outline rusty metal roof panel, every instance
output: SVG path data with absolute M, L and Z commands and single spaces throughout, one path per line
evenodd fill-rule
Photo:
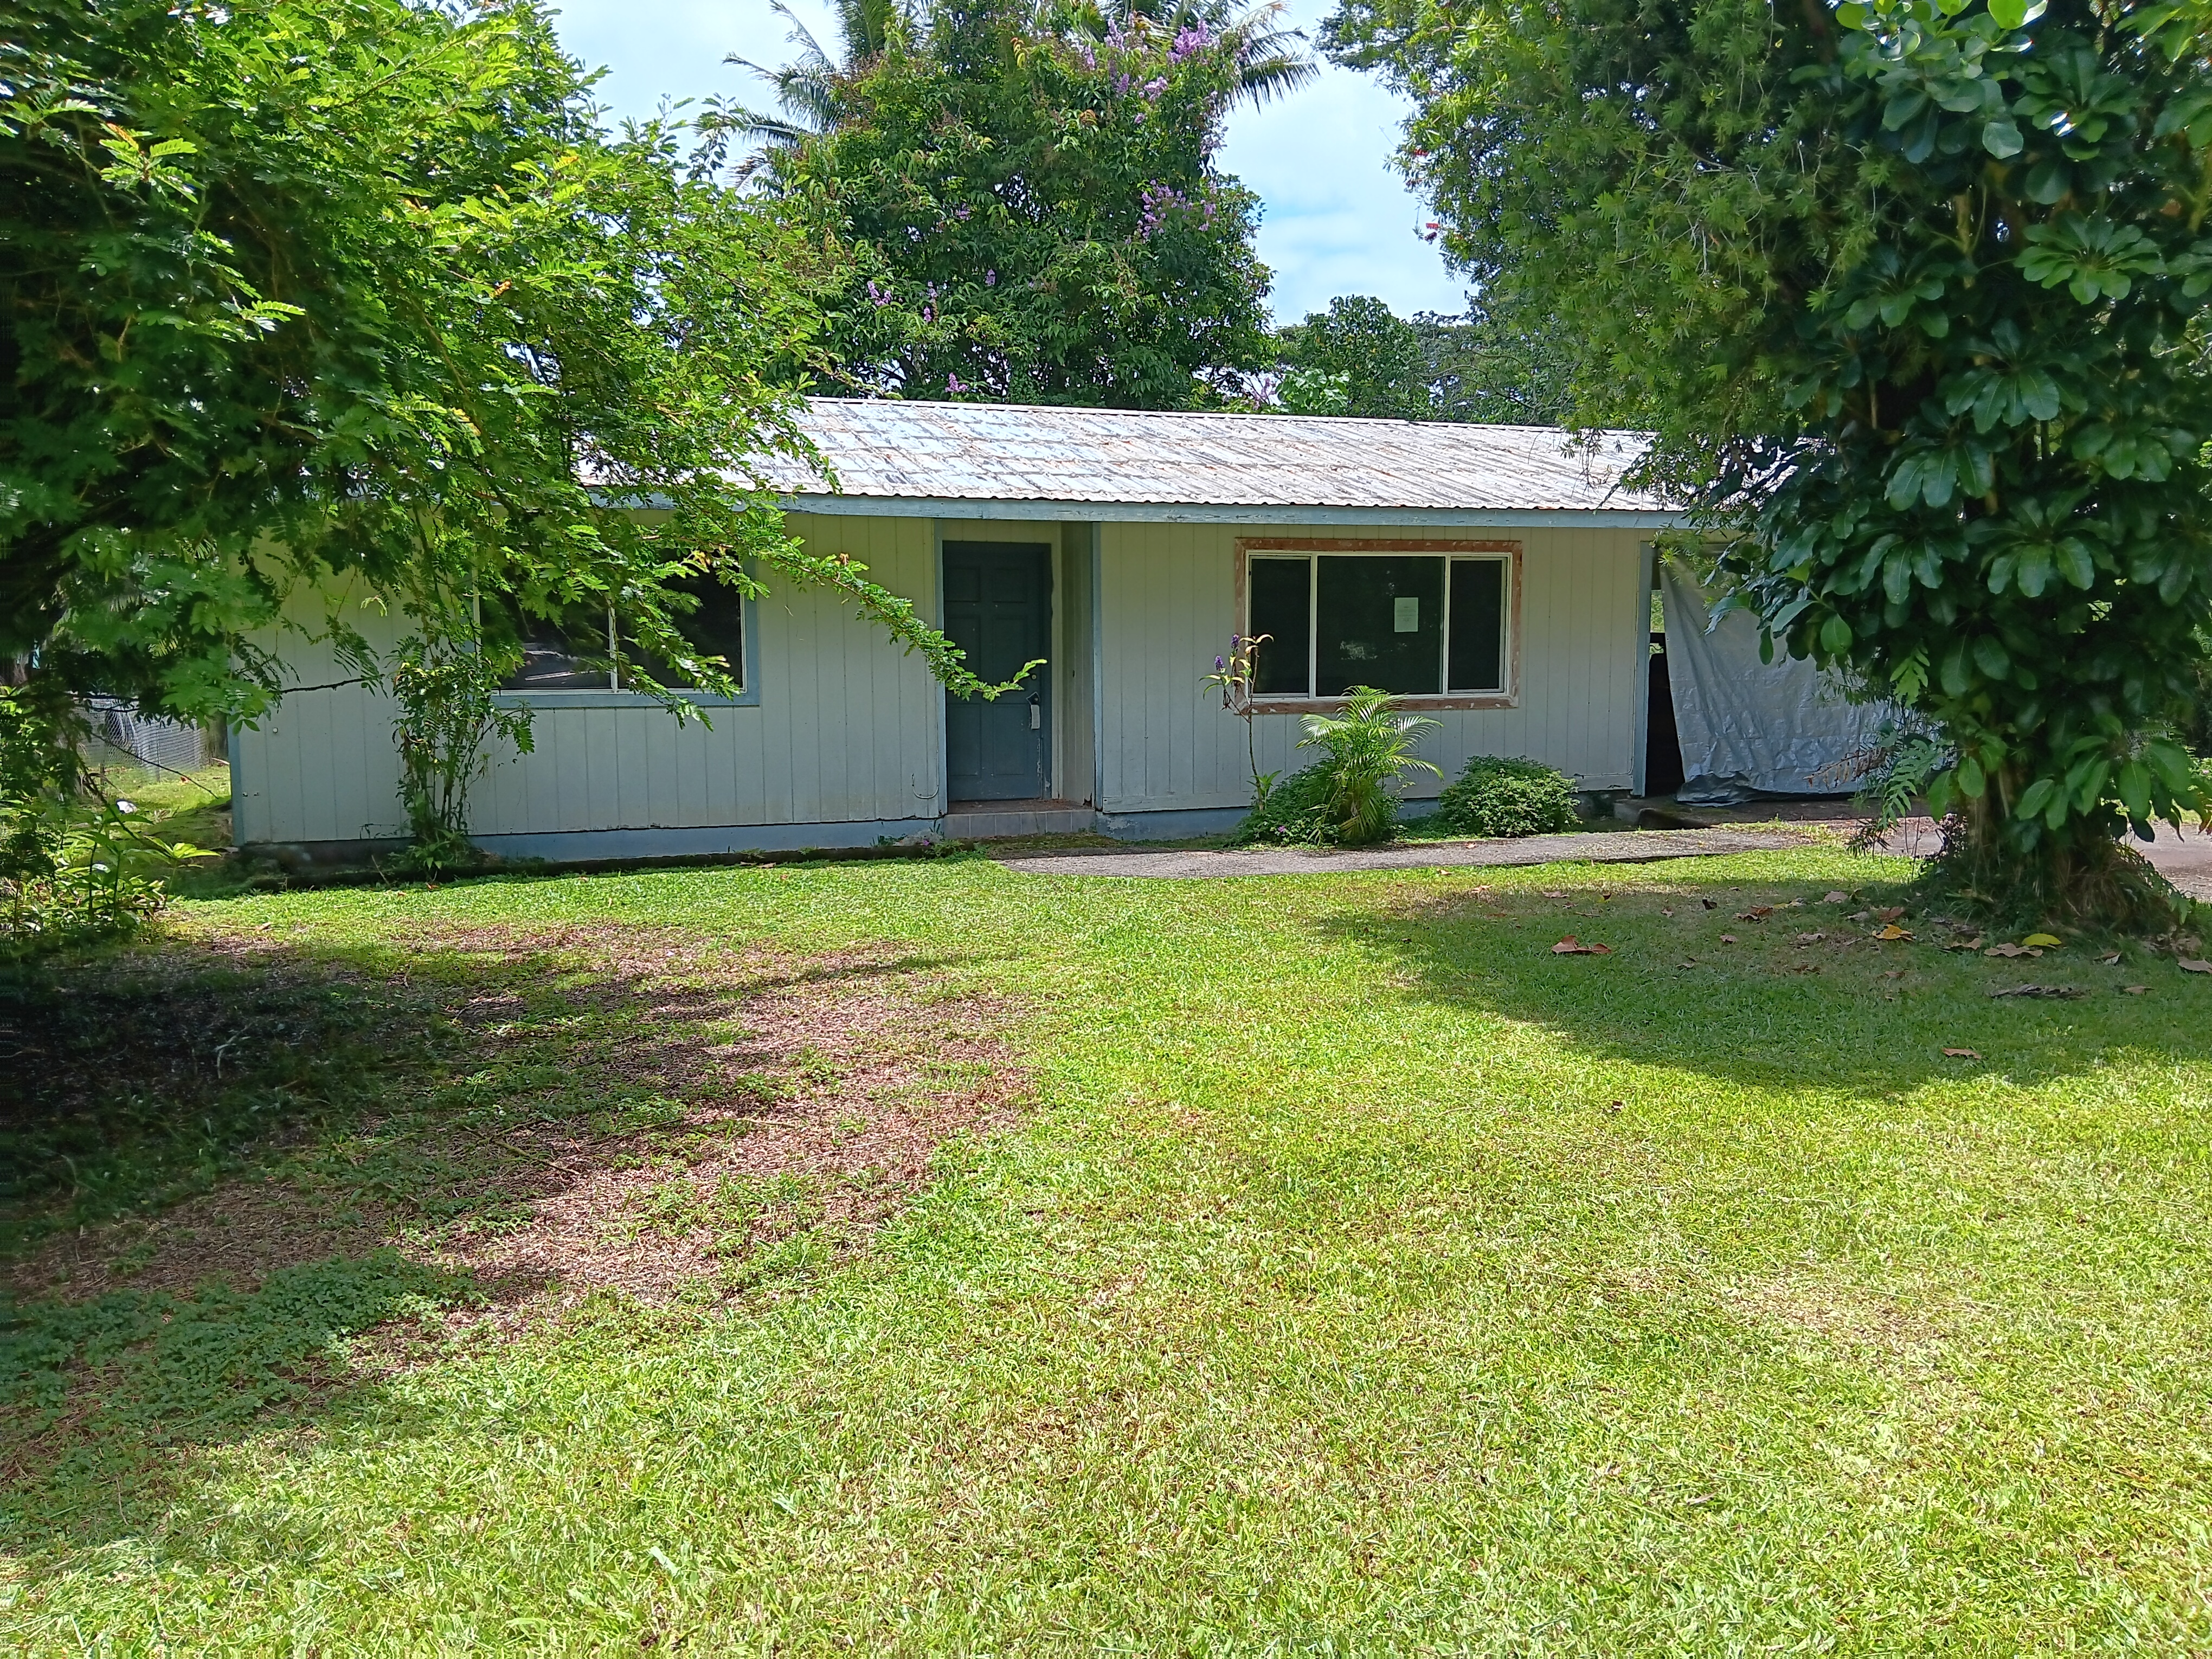
M 1170 412 L 912 401 L 814 398 L 801 423 L 836 475 L 835 490 L 848 499 L 1094 505 L 1101 507 L 1668 514 L 1668 505 L 1656 495 L 1620 488 L 1618 480 L 1646 444 L 1641 434 L 1601 433 L 1578 439 L 1557 428 L 1295 416 Z M 767 469 L 775 486 L 800 499 L 830 495 L 834 487 L 818 473 L 781 459 Z

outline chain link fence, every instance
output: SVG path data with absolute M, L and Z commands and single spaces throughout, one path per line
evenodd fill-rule
M 84 708 L 93 736 L 85 758 L 94 769 L 103 772 L 146 770 L 171 774 L 191 773 L 227 757 L 221 732 L 171 719 L 146 716 L 118 699 L 92 698 Z

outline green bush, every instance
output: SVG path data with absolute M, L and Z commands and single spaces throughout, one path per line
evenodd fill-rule
M 1326 810 L 1330 793 L 1328 769 L 1325 763 L 1310 766 L 1274 783 L 1236 831 L 1232 840 L 1238 844 L 1318 846 L 1330 844 Z
M 1390 696 L 1372 687 L 1354 687 L 1348 690 L 1340 715 L 1304 715 L 1300 747 L 1320 749 L 1327 758 L 1268 790 L 1236 835 L 1236 841 L 1360 847 L 1389 840 L 1398 827 L 1396 788 L 1404 772 L 1419 768 L 1436 773 L 1437 769 L 1411 753 L 1419 732 L 1439 724 L 1425 717 L 1394 713 Z
M 1432 823 L 1452 833 L 1487 837 L 1512 837 L 1559 831 L 1571 828 L 1577 821 L 1574 781 L 1564 774 L 1528 759 L 1477 756 L 1469 759 L 1458 778 L 1443 792 Z

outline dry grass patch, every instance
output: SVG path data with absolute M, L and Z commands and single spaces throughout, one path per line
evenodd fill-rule
M 27 1479 L 98 1442 L 188 1435 L 439 1351 L 467 1333 L 511 1331 L 594 1293 L 617 1292 L 647 1303 L 707 1304 L 835 1264 L 924 1183 L 940 1145 L 1012 1121 L 1029 1084 L 1003 1036 L 1011 1010 L 947 982 L 941 962 L 880 946 L 811 957 L 726 947 L 672 929 L 429 929 L 398 946 L 319 963 L 267 937 L 174 942 L 95 971 L 94 1000 L 128 1035 L 104 1048 L 66 1006 L 17 1018 L 16 1034 L 76 1063 L 45 1075 L 36 1099 L 15 1101 L 18 1145 L 58 1145 L 106 1111 L 130 1118 L 106 1151 L 113 1179 L 147 1174 L 145 1201 L 132 1212 L 44 1231 L 0 1266 L 0 1470 Z M 138 1152 L 163 1116 L 236 1115 L 241 1094 L 268 1110 L 269 1133 L 238 1155 L 245 1168 L 173 1200 L 171 1160 Z M 71 1201 L 59 1181 L 9 1216 L 20 1227 Z

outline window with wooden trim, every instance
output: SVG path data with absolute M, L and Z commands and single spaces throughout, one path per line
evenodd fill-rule
M 516 672 L 502 683 L 502 690 L 530 693 L 621 690 L 626 689 L 614 660 L 617 623 L 611 611 L 584 606 L 556 619 L 527 614 L 509 605 L 508 617 L 522 647 L 522 661 Z M 721 656 L 741 690 L 747 686 L 743 600 L 735 589 L 714 578 L 704 575 L 671 582 L 670 586 L 696 597 L 696 607 L 674 619 L 678 632 L 703 656 Z M 672 665 L 651 657 L 633 640 L 624 640 L 624 655 L 671 690 L 693 689 Z
M 1245 634 L 1269 638 L 1257 651 L 1253 691 L 1255 699 L 1341 697 L 1352 685 L 1369 685 L 1402 696 L 1504 696 L 1510 688 L 1513 568 L 1510 551 L 1436 552 L 1390 550 L 1298 552 L 1255 548 L 1247 556 Z

